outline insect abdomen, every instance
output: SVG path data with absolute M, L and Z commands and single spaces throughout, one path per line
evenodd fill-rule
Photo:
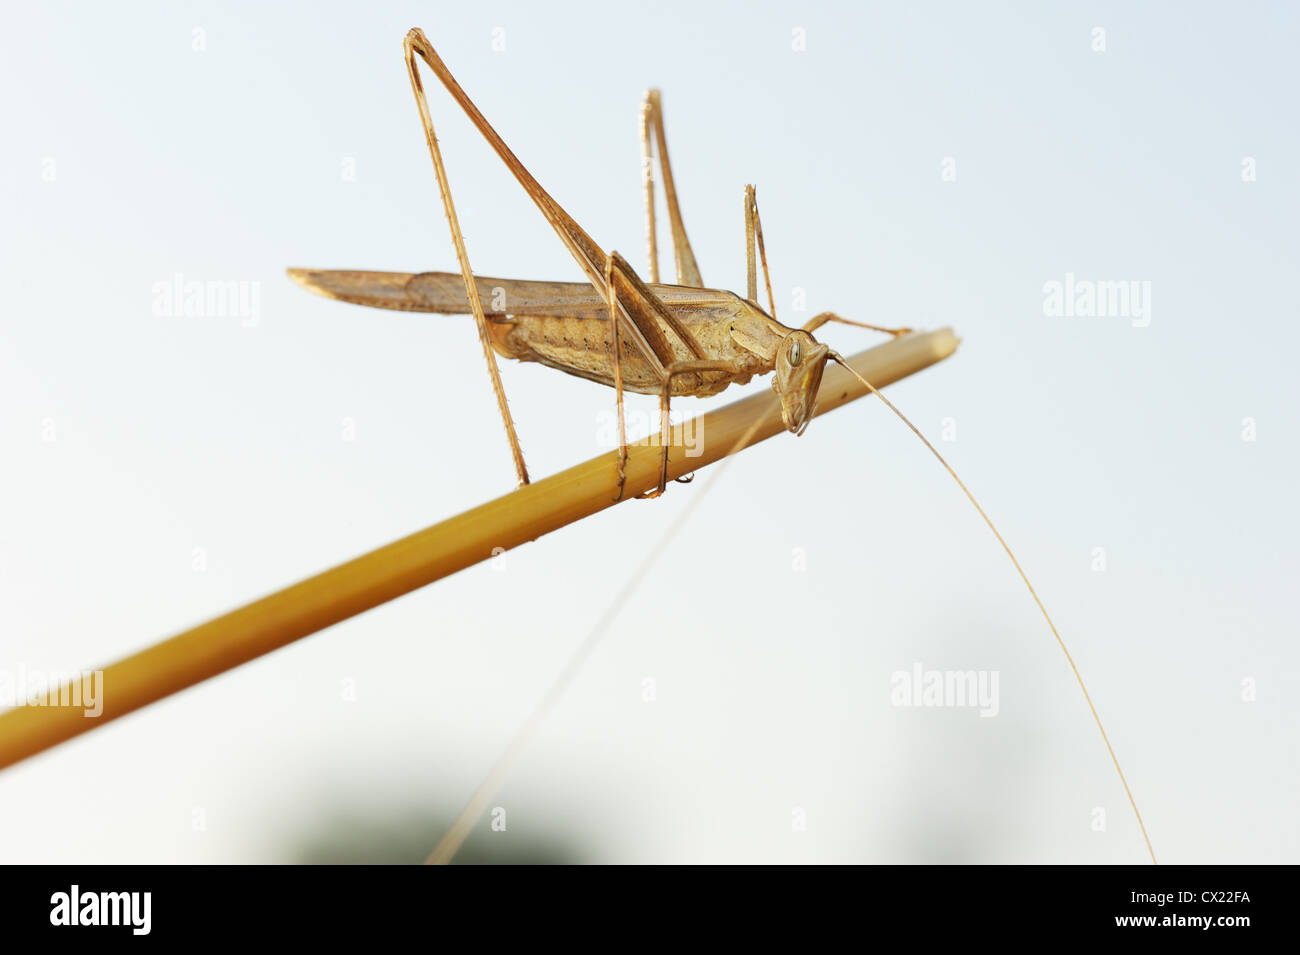
M 518 315 L 489 321 L 493 345 L 501 356 L 523 361 L 535 361 L 576 376 L 586 378 L 612 387 L 614 383 L 610 326 L 607 319 L 566 316 L 538 316 Z M 623 386 L 626 391 L 657 395 L 661 392 L 660 376 L 635 347 L 621 339 Z M 728 381 L 701 383 L 698 375 L 677 376 L 673 382 L 673 395 L 713 394 L 726 388 Z

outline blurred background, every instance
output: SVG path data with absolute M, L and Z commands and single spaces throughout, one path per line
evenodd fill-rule
M 418 24 L 519 157 L 596 240 L 645 270 L 636 119 L 643 89 L 660 86 L 686 225 L 707 284 L 744 290 L 743 184 L 757 184 L 780 319 L 796 325 L 822 309 L 873 323 L 957 330 L 959 353 L 889 391 L 966 479 L 1022 560 L 1086 678 L 1163 862 L 1298 862 L 1297 465 L 1300 142 L 1292 117 L 1300 15 L 1274 4 L 1092 3 L 149 3 L 27 3 L 1 37 L 0 435 L 5 451 L 0 509 L 0 670 L 98 666 L 313 573 L 513 489 L 510 460 L 471 319 L 362 309 L 308 295 L 284 276 L 286 266 L 454 272 L 456 264 L 400 52 L 404 32 Z M 1143 840 L 1072 673 L 1011 565 L 951 480 L 899 421 L 866 399 L 738 457 L 637 591 L 496 797 L 506 830 L 479 823 L 462 861 L 1144 863 Z M 0 860 L 11 863 L 421 861 L 643 556 L 704 482 L 621 506 L 354 619 L 0 773 Z M 476 273 L 577 281 L 581 275 L 525 195 L 433 79 L 425 80 Z M 505 364 L 503 376 L 530 469 L 542 477 L 608 449 L 612 391 L 539 367 Z M 898 706 L 896 674 L 929 671 L 998 674 L 996 716 L 968 706 Z M 1145 289 L 1146 314 L 1054 315 L 1044 290 L 1068 277 Z M 223 308 L 185 308 L 188 283 L 239 290 Z M 847 353 L 877 342 L 871 333 L 829 326 L 822 336 Z M 694 413 L 740 396 L 735 390 L 678 407 Z

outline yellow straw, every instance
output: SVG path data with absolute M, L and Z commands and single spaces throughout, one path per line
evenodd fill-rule
M 617 452 L 610 452 L 496 499 L 288 587 L 103 668 L 102 713 L 98 718 L 86 718 L 83 708 L 67 706 L 20 706 L 0 715 L 0 769 L 339 622 L 615 504 Z M 686 456 L 681 427 L 674 429 L 669 456 L 669 478 L 683 476 L 784 430 L 770 393 L 751 396 L 704 415 L 693 423 L 692 457 Z M 878 386 L 891 384 L 953 354 L 959 341 L 949 328 L 933 332 L 901 336 L 848 360 L 861 375 Z M 631 449 L 626 469 L 625 500 L 658 485 L 660 453 L 657 437 Z M 830 367 L 824 375 L 816 414 L 820 415 L 867 394 L 867 389 L 842 368 Z

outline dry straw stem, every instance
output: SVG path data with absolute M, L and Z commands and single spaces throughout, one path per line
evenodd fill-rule
M 493 556 L 614 505 L 617 452 L 610 452 L 527 486 L 323 572 L 132 655 L 103 669 L 102 716 L 88 719 L 81 707 L 21 706 L 0 715 L 0 769 L 103 724 Z M 704 415 L 696 424 L 700 455 L 686 458 L 680 428 L 674 429 L 669 458 L 670 479 L 696 471 L 741 448 L 738 442 L 754 429 L 745 447 L 784 431 L 777 405 L 770 393 L 758 393 Z M 849 363 L 876 387 L 890 384 L 951 356 L 959 341 L 950 329 L 901 336 L 850 358 Z M 661 446 L 656 441 L 630 449 L 624 500 L 658 486 Z M 830 367 L 824 375 L 816 414 L 820 415 L 865 395 L 868 390 L 840 367 Z

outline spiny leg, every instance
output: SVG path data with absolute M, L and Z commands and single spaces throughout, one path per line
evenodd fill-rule
M 672 352 L 666 353 L 666 368 L 657 372 L 661 377 L 663 392 L 660 403 L 661 419 L 661 439 L 664 444 L 659 488 L 654 493 L 640 493 L 639 498 L 654 498 L 663 493 L 666 483 L 668 441 L 670 437 L 669 414 L 669 400 L 673 376 L 668 369 L 677 368 L 676 374 L 705 370 L 719 370 L 731 373 L 738 372 L 733 362 L 703 359 L 704 352 L 698 342 L 681 328 L 679 321 L 618 253 L 612 251 L 607 258 L 605 276 L 613 330 L 612 341 L 613 374 L 620 428 L 619 489 L 617 500 L 622 498 L 626 476 L 625 471 L 628 454 L 623 412 L 622 357 L 619 345 L 617 305 L 622 295 L 650 310 L 657 318 L 676 332 L 693 358 L 686 360 L 675 360 Z M 681 482 L 689 483 L 690 477 Z
M 628 449 L 625 420 L 622 363 L 619 329 L 620 325 L 616 291 L 613 279 L 616 252 L 607 257 L 605 269 L 605 281 L 608 291 L 608 299 L 614 386 L 616 394 L 616 411 L 618 424 L 619 450 L 617 470 L 618 490 L 615 501 L 622 500 L 626 478 L 626 466 L 628 458 Z
M 738 374 L 739 370 L 734 362 L 728 360 L 712 359 L 673 362 L 666 370 L 660 397 L 660 407 L 661 427 L 660 431 L 661 457 L 660 480 L 656 491 L 641 495 L 652 499 L 663 494 L 666 488 L 668 467 L 668 458 L 671 439 L 670 410 L 670 402 L 673 378 L 679 375 L 702 372 L 716 371 L 731 374 Z
M 704 351 L 691 333 L 617 253 L 605 254 L 598 245 L 535 179 L 465 93 L 419 28 L 408 32 L 404 45 L 431 148 L 436 153 L 436 142 L 411 52 L 419 54 L 529 195 L 602 298 L 614 301 L 621 336 L 624 332 L 654 375 L 667 377 L 666 388 L 672 385 L 666 370 L 683 352 L 698 361 L 704 359 Z M 680 216 L 666 158 L 666 147 L 656 105 L 651 117 L 664 163 L 666 186 L 672 219 L 680 226 Z M 675 238 L 679 233 L 686 255 L 679 264 L 695 266 L 684 231 L 675 227 Z M 463 268 L 472 303 L 477 300 L 477 287 L 465 261 Z M 670 340 L 669 332 L 679 340 L 676 348 Z M 666 456 L 661 477 L 666 475 Z
M 620 284 L 620 303 L 630 303 L 636 307 L 629 310 L 638 328 L 644 320 L 648 323 L 646 333 L 654 345 L 656 354 L 660 356 L 664 367 L 677 359 L 677 354 L 658 324 L 668 327 L 694 359 L 704 358 L 704 350 L 678 316 L 668 309 L 650 287 L 645 284 L 621 255 L 614 251 L 611 255 L 615 264 L 616 281 Z M 662 374 L 662 367 L 655 370 Z
M 641 113 L 642 170 L 646 216 L 647 241 L 650 266 L 649 272 L 651 284 L 660 282 L 659 276 L 651 135 L 653 134 L 662 172 L 665 197 L 672 234 L 677 285 L 704 288 L 692 248 L 686 235 L 677 196 L 668 153 L 663 117 L 660 90 L 652 89 L 646 92 Z
M 760 218 L 757 205 L 755 188 L 752 184 L 746 186 L 744 195 L 747 262 L 747 294 L 748 300 L 757 304 L 757 287 L 755 241 L 762 265 L 770 309 L 770 316 L 776 319 L 776 312 Z
M 529 484 L 528 473 L 508 406 L 495 355 L 490 342 L 484 310 L 472 272 L 451 194 L 448 180 L 418 70 L 415 54 L 420 50 L 409 34 L 404 43 L 405 60 L 433 162 L 439 187 L 461 271 L 500 412 L 510 445 L 520 487 Z
M 419 54 L 535 203 L 603 300 L 609 295 L 604 272 L 607 256 L 603 250 L 537 181 L 510 149 L 457 82 L 421 30 L 414 28 L 406 35 L 405 47 Z M 690 353 L 700 357 L 700 349 L 689 333 L 644 284 L 622 258 L 614 254 L 617 306 L 620 316 L 620 331 L 644 359 L 651 370 L 659 376 L 678 355 L 661 324 L 671 330 Z
M 641 111 L 640 136 L 642 154 L 641 158 L 643 191 L 643 203 L 645 212 L 647 253 L 649 281 L 653 284 L 660 283 L 656 217 L 654 193 L 653 161 L 650 124 L 651 102 L 652 91 L 646 92 Z
M 747 262 L 747 294 L 749 301 L 757 303 L 756 244 L 758 257 L 761 261 L 770 308 L 770 317 L 777 318 L 761 224 L 756 198 L 756 190 L 752 184 L 745 187 L 745 215 Z M 911 328 L 887 328 L 844 318 L 830 312 L 823 312 L 814 317 L 801 329 L 810 333 L 825 324 L 833 321 L 881 332 L 895 336 L 910 333 Z
M 909 327 L 895 328 L 888 328 L 843 318 L 831 312 L 824 312 L 815 316 L 801 329 L 810 333 L 830 322 L 836 322 L 892 335 L 896 337 L 914 331 Z

